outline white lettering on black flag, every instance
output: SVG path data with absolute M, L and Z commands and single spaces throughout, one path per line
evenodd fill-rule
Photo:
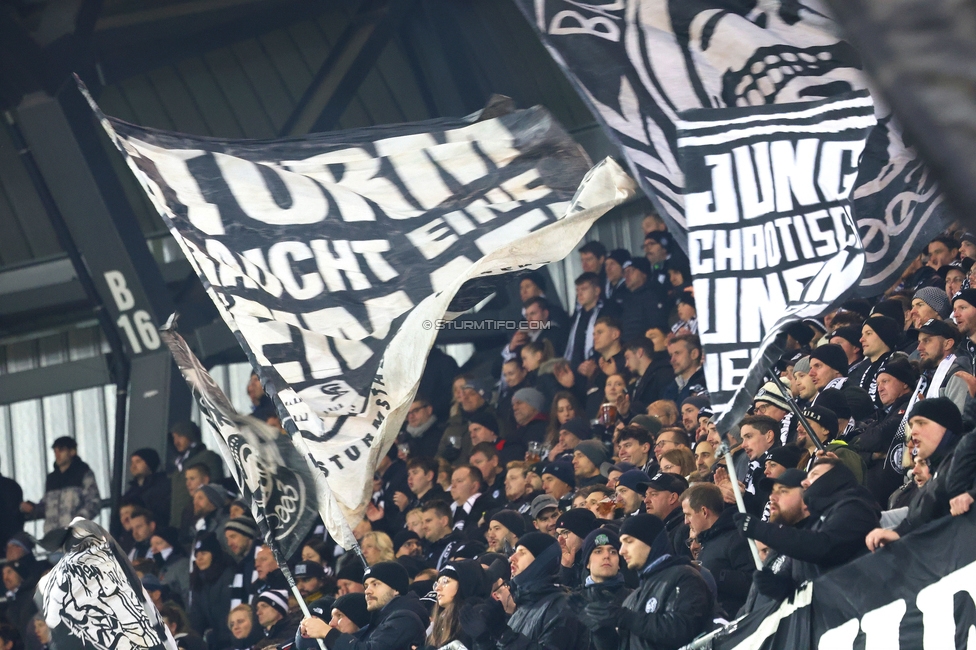
M 176 363 L 200 405 L 201 412 L 213 429 L 220 453 L 232 472 L 263 536 L 281 563 L 285 562 L 298 550 L 317 519 L 318 508 L 315 482 L 308 467 L 288 438 L 275 428 L 253 417 L 240 415 L 230 401 L 189 348 L 183 338 L 175 332 L 175 315 L 161 330 L 161 337 L 170 350 Z M 328 503 L 324 509 L 327 513 L 332 504 Z
M 676 123 L 684 110 L 786 104 L 839 96 L 868 88 L 857 51 L 838 36 L 841 31 L 823 0 L 747 2 L 715 0 L 515 0 L 552 54 L 619 147 L 643 190 L 654 201 L 678 241 L 685 247 L 687 226 L 683 198 L 685 180 L 678 160 Z M 950 221 L 939 189 L 913 149 L 906 146 L 886 106 L 874 107 L 880 123 L 871 137 L 854 194 L 853 215 L 867 252 L 864 280 L 857 292 L 873 297 L 888 288 L 920 251 Z
M 480 120 L 478 116 L 310 135 L 283 141 L 220 141 L 144 129 L 105 117 L 102 121 L 193 266 L 275 402 L 292 439 L 329 485 L 320 484 L 320 507 L 329 488 L 357 523 L 371 494 L 373 469 L 392 443 L 416 390 L 437 330 L 429 324 L 444 317 L 465 281 L 539 266 L 565 257 L 599 216 L 634 195 L 633 181 L 609 158 L 590 170 L 586 155 L 544 108 L 538 107 Z M 330 533 L 338 539 L 344 522 L 325 518 Z
M 719 427 L 724 431 L 742 416 L 770 364 L 763 359 L 779 357 L 774 335 L 788 322 L 822 314 L 856 285 L 864 265 L 864 254 L 849 213 L 849 198 L 866 138 L 875 121 L 870 97 L 863 92 L 843 98 L 779 106 L 688 111 L 677 126 L 680 160 L 686 179 L 685 203 L 690 259 L 708 388 L 716 413 L 727 410 Z M 739 388 L 746 388 L 733 405 L 733 396 Z

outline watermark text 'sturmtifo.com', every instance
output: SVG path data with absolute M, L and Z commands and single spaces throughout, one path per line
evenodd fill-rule
M 425 329 L 445 330 L 449 329 L 458 330 L 546 330 L 550 329 L 551 322 L 519 320 L 494 320 L 490 319 L 480 320 L 439 320 L 424 320 L 421 326 Z

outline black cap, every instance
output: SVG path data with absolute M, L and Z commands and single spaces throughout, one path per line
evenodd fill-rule
M 325 578 L 325 573 L 322 565 L 316 562 L 307 561 L 296 564 L 293 571 L 293 574 L 296 579 L 307 579 L 316 578 L 321 580 Z
M 937 319 L 930 319 L 920 326 L 918 332 L 933 336 L 938 336 L 943 338 L 950 339 L 957 343 L 963 339 L 963 336 L 955 326 L 949 322 Z
M 634 268 L 649 277 L 651 274 L 651 268 L 650 263 L 645 257 L 635 257 L 630 260 L 629 266 Z
M 760 489 L 766 492 L 771 492 L 775 484 L 780 484 L 792 488 L 796 488 L 801 487 L 801 483 L 806 478 L 807 473 L 799 469 L 792 468 L 786 470 L 779 477 L 773 478 L 763 478 L 760 482 Z
M 348 593 L 338 597 L 332 605 L 332 609 L 338 610 L 360 628 L 366 627 L 370 621 L 370 615 L 367 609 L 365 594 L 361 593 Z
M 560 516 L 556 523 L 556 529 L 564 528 L 575 534 L 582 539 L 586 537 L 590 532 L 599 526 L 599 524 L 594 513 L 587 509 L 583 508 L 573 508 Z
M 772 448 L 768 452 L 767 461 L 772 461 L 788 469 L 793 469 L 797 468 L 801 458 L 806 451 L 795 444 L 790 444 Z
M 828 440 L 837 435 L 838 421 L 837 415 L 828 408 L 813 405 L 802 410 L 802 415 L 807 421 L 815 422 L 828 431 Z
M 673 492 L 679 495 L 688 489 L 689 485 L 686 479 L 678 475 L 667 473 L 659 472 L 645 482 L 640 482 L 636 484 L 640 491 L 644 491 L 648 488 L 660 491 L 668 491 Z

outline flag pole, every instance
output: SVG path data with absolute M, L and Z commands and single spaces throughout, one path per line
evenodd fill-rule
M 792 398 L 790 390 L 788 391 L 777 374 L 774 369 L 770 374 L 774 383 L 778 388 L 790 407 L 791 412 L 804 427 L 807 432 L 809 437 L 820 452 L 825 452 L 825 446 L 814 433 L 812 428 Z
M 265 542 L 272 551 L 278 561 L 279 567 L 287 581 L 293 594 L 296 598 L 298 604 L 303 614 L 304 618 L 309 618 L 312 616 L 302 595 L 298 589 L 296 582 L 285 559 L 280 557 L 278 551 L 275 546 L 266 539 Z M 320 650 L 327 650 L 322 638 L 316 638 Z
M 744 502 L 741 491 L 739 487 L 733 459 L 728 443 L 724 439 L 719 448 L 719 453 L 724 455 L 727 464 L 726 467 L 731 483 L 737 507 L 740 513 L 746 514 Z M 755 563 L 758 570 L 763 570 L 763 565 L 755 542 L 752 538 L 747 538 L 748 543 Z

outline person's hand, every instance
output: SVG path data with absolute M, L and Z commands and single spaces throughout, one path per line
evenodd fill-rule
M 967 513 L 974 502 L 974 498 L 969 493 L 963 493 L 950 500 L 950 511 L 953 516 L 957 516 Z
M 620 618 L 620 606 L 610 601 L 589 602 L 579 614 L 579 619 L 589 630 L 594 631 L 604 628 L 608 628 L 617 627 L 619 616 Z
M 630 412 L 631 403 L 630 396 L 626 392 L 617 397 L 616 403 L 618 414 L 622 415 L 626 415 Z
M 572 388 L 575 383 L 575 379 L 573 371 L 565 361 L 560 361 L 553 368 L 553 374 L 559 384 L 565 388 Z
M 976 397 L 976 376 L 973 375 L 964 371 L 958 371 L 955 376 L 960 377 L 966 384 L 968 388 L 969 393 L 971 397 Z
M 21 512 L 27 514 L 31 514 L 35 508 L 35 504 L 26 501 L 21 503 L 19 508 Z
M 371 522 L 375 522 L 381 520 L 385 515 L 384 509 L 378 507 L 372 502 L 368 502 L 366 509 L 366 516 Z
M 830 451 L 826 451 L 818 450 L 815 455 L 819 458 L 831 458 L 836 460 L 840 460 L 838 456 L 834 452 Z
M 590 378 L 595 374 L 598 369 L 597 363 L 591 359 L 585 361 L 580 364 L 578 368 L 578 372 L 585 377 Z
M 407 495 L 402 492 L 398 491 L 394 493 L 393 500 L 396 506 L 402 511 L 408 506 L 411 500 Z
M 333 629 L 322 619 L 315 617 L 305 617 L 300 624 L 300 631 L 303 638 L 323 638 Z
M 513 336 L 509 345 L 509 350 L 512 352 L 525 345 L 530 341 L 529 336 L 527 331 L 523 330 L 517 330 Z
M 759 518 L 747 513 L 737 513 L 732 516 L 736 526 L 744 537 L 753 538 L 761 523 Z
M 474 640 L 487 636 L 499 635 L 507 627 L 506 623 L 507 617 L 502 604 L 496 600 L 492 599 L 484 601 L 479 599 L 471 599 L 463 606 L 459 615 L 459 622 L 463 631 Z
M 562 442 L 558 442 L 552 449 L 547 457 L 550 462 L 554 462 L 558 457 L 568 449 L 566 445 Z
M 865 538 L 865 542 L 868 549 L 873 552 L 890 543 L 900 539 L 900 535 L 892 530 L 880 528 L 876 528 L 869 533 Z

